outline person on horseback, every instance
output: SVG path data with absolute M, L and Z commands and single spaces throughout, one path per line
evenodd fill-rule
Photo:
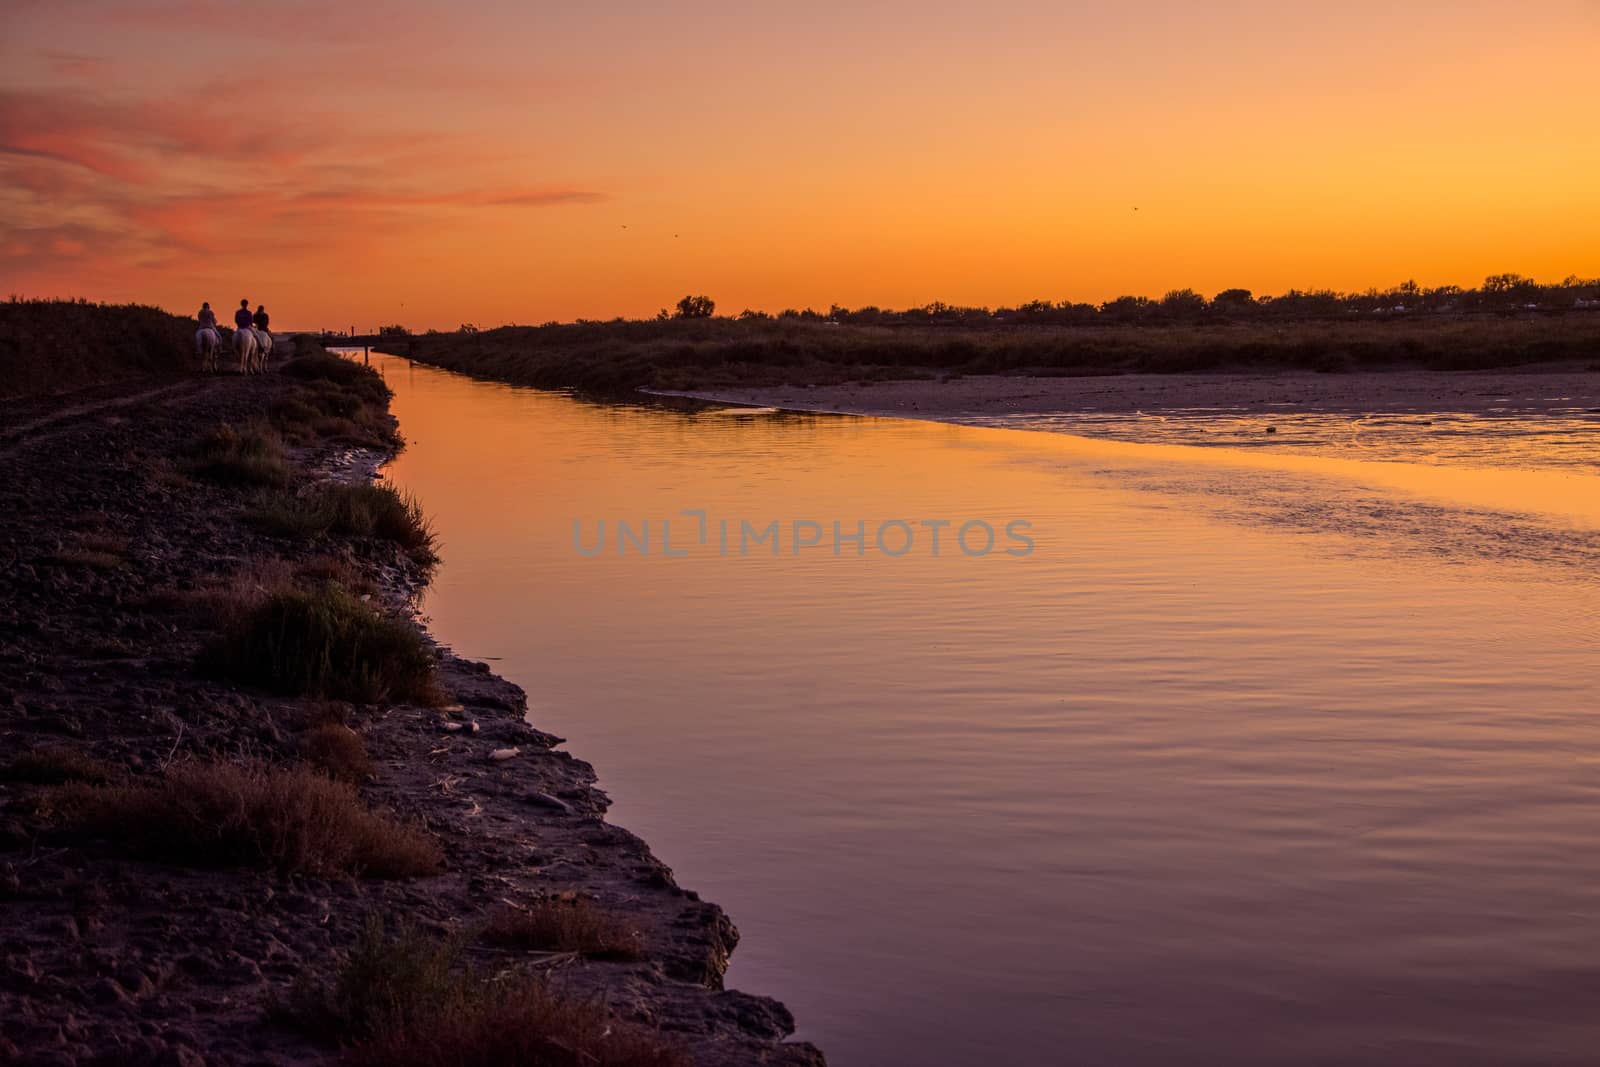
M 253 317 L 253 325 L 260 330 L 267 331 L 269 327 L 269 317 L 265 310 L 263 305 L 258 305 Z
M 217 326 L 217 321 L 215 311 L 210 307 L 209 302 L 203 302 L 202 307 L 198 314 L 199 325 L 201 329 L 209 329 L 216 330 Z
M 239 308 L 235 313 L 235 324 L 238 329 L 250 329 L 253 325 L 253 317 L 250 311 L 247 299 L 242 299 Z

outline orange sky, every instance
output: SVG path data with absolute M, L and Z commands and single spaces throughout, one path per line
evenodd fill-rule
M 5 0 L 0 12 L 0 292 L 147 301 L 181 311 L 251 297 L 287 326 L 339 328 L 400 321 L 417 328 L 647 314 L 690 291 L 711 294 L 721 309 L 1088 300 L 1188 286 L 1216 289 L 1475 283 L 1489 272 L 1600 276 L 1600 0 L 1535 3 L 1033 3 L 671 4 L 387 3 Z

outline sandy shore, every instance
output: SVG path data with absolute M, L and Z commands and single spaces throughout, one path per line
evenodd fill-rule
M 912 380 L 831 385 L 736 388 L 661 394 L 693 397 L 710 401 L 811 411 L 941 420 L 988 416 L 1057 413 L 1127 413 L 1206 409 L 1231 412 L 1414 413 L 1439 412 L 1532 414 L 1600 410 L 1600 372 L 1569 366 L 1522 371 L 1464 372 L 1392 371 L 1333 375 L 1310 373 L 1249 374 L 1241 373 L 1075 377 L 970 376 L 943 380 Z

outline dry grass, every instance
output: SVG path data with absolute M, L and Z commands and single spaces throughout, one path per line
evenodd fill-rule
M 219 676 L 286 695 L 310 695 L 368 703 L 395 700 L 433 705 L 442 701 L 434 683 L 435 657 L 417 629 L 404 621 L 381 614 L 330 581 L 310 591 L 283 586 L 223 608 L 221 636 L 202 653 L 201 666 Z
M 305 768 L 280 769 L 259 764 L 192 763 L 175 766 L 157 783 L 110 787 L 75 787 L 59 807 L 79 829 L 107 837 L 134 856 L 198 867 L 247 867 L 318 876 L 408 877 L 435 873 L 443 857 L 437 842 L 425 832 L 366 809 L 352 787 Z
M 320 585 L 331 581 L 358 596 L 375 594 L 379 589 L 367 575 L 354 563 L 347 559 L 330 555 L 315 555 L 295 564 L 293 573 L 295 580 L 302 584 Z
M 687 1067 L 692 1063 L 685 1053 L 665 1043 L 659 1034 L 617 1021 L 598 1000 L 577 1000 L 560 995 L 541 982 L 525 979 L 490 988 L 476 997 L 424 1017 L 381 1027 L 371 1039 L 354 1046 L 349 1057 L 356 1067 L 504 1067 Z
M 352 784 L 359 784 L 371 776 L 372 769 L 365 742 L 361 734 L 345 725 L 329 722 L 312 727 L 304 732 L 299 739 L 299 754 L 304 761 L 336 780 Z
M 527 908 L 502 907 L 493 912 L 484 931 L 484 938 L 495 945 L 529 950 L 576 953 L 593 959 L 632 961 L 644 958 L 643 939 L 639 931 L 602 911 L 589 899 L 570 894 L 539 901 Z
M 43 558 L 45 562 L 58 566 L 105 571 L 119 569 L 127 564 L 127 557 L 121 554 L 80 547 L 62 548 Z
M 128 561 L 128 539 L 100 532 L 85 532 L 77 535 L 71 543 L 44 557 L 44 562 L 65 567 L 80 567 L 98 570 L 112 570 L 124 566 Z
M 303 1026 L 349 1044 L 349 1060 L 363 1067 L 507 1067 L 687 1067 L 688 1059 L 648 1031 L 617 1021 L 599 1001 L 565 998 L 538 980 L 516 975 L 497 982 L 486 981 L 461 966 L 462 943 L 457 939 L 430 937 L 408 926 L 389 936 L 381 921 L 369 919 L 359 940 L 328 987 L 300 986 L 286 1012 Z
M 0 780 L 16 783 L 51 786 L 72 783 L 100 784 L 110 780 L 112 772 L 106 765 L 75 749 L 50 747 L 36 749 L 16 755 L 0 773 Z

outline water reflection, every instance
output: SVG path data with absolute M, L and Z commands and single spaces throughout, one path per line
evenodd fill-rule
M 620 823 L 643 834 L 688 884 L 728 907 L 744 934 L 729 981 L 785 1000 L 836 1065 L 1015 1063 L 1585 1062 L 1600 1037 L 1591 995 L 1600 971 L 1600 855 L 1591 838 L 1600 799 L 1600 727 L 1595 721 L 1594 476 L 1579 469 L 1474 471 L 1394 462 L 1342 469 L 1311 457 L 1139 445 L 904 421 L 606 406 L 466 379 L 379 356 L 411 447 L 388 470 L 435 514 L 447 560 L 425 606 L 440 637 L 527 686 L 536 720 L 598 766 Z M 576 556 L 569 541 L 574 518 L 671 516 L 688 507 L 753 519 L 1030 518 L 1038 547 L 1028 558 L 806 553 L 753 557 Z

